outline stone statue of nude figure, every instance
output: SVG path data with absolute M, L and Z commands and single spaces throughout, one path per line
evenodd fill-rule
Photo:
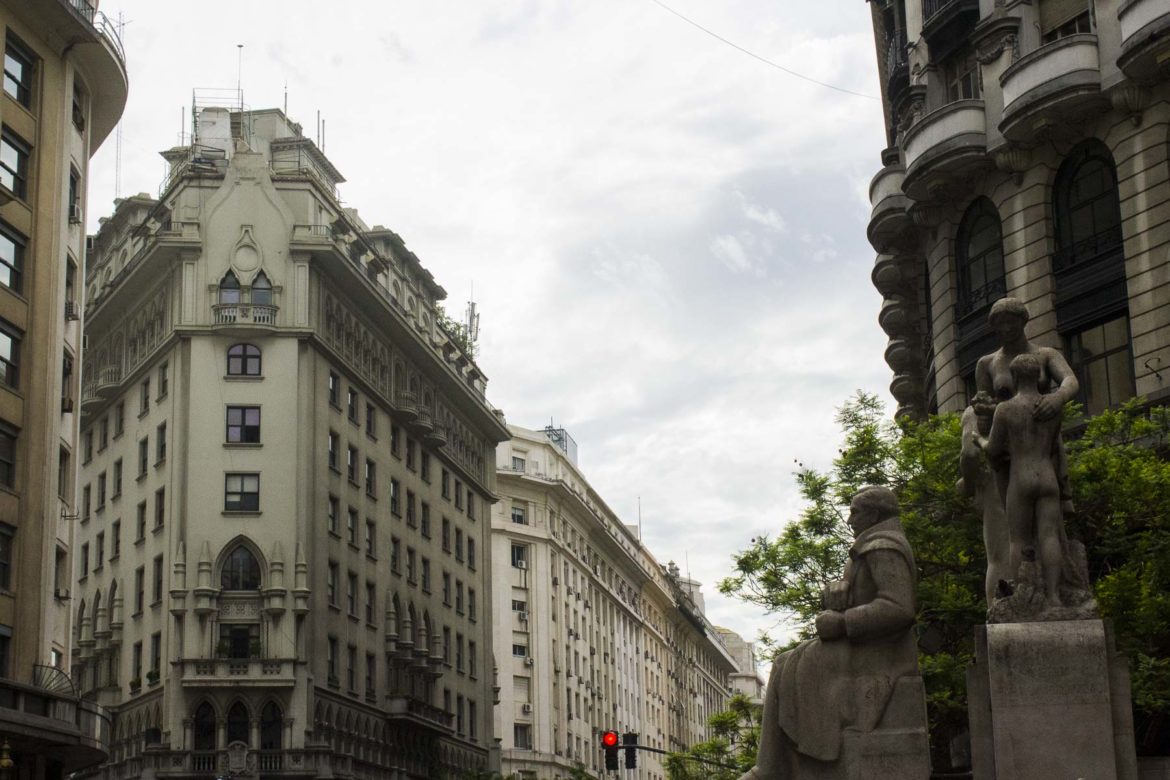
M 1037 355 L 1025 353 L 1015 357 L 1009 364 L 1017 394 L 996 406 L 989 436 L 980 441 L 990 460 L 998 468 L 1007 467 L 1006 507 L 1009 535 L 1009 559 L 1013 572 L 1023 559 L 1025 549 L 1035 548 L 1041 565 L 1046 602 L 1050 606 L 1061 606 L 1059 591 L 1064 555 L 1060 481 L 1054 456 L 1059 445 L 1061 420 L 1059 416 L 1040 418 L 1033 413 L 1041 397 L 1039 386 L 1041 364 Z

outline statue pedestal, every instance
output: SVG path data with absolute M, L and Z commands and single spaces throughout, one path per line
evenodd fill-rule
M 976 627 L 975 664 L 967 673 L 972 760 L 975 780 L 1032 780 L 1036 778 L 1103 780 L 1137 780 L 1128 666 L 1116 653 L 1110 627 L 1100 619 L 1020 623 L 1001 623 Z

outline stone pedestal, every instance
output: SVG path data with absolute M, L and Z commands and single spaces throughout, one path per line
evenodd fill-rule
M 967 672 L 972 759 L 975 780 L 1081 780 L 1137 780 L 1128 666 L 1116 653 L 1109 625 L 1099 619 L 1043 622 L 993 624 L 976 627 L 975 665 Z

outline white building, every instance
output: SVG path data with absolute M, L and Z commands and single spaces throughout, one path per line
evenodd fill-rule
M 163 152 L 171 167 L 159 199 L 143 195 L 122 200 L 90 243 L 83 395 L 82 487 L 74 606 L 79 635 L 73 668 L 83 691 L 116 711 L 112 755 L 101 776 L 209 777 L 218 774 L 416 778 L 489 768 L 491 743 L 490 556 L 483 554 L 495 478 L 491 451 L 507 434 L 501 414 L 484 400 L 485 381 L 459 332 L 440 313 L 444 291 L 393 231 L 368 227 L 336 198 L 341 176 L 318 148 L 281 112 L 205 107 L 197 94 L 193 143 Z
M 748 641 L 729 629 L 720 627 L 716 629 L 736 663 L 738 671 L 731 675 L 731 683 L 735 692 L 743 695 L 756 704 L 762 704 L 766 687 L 766 683 L 758 671 L 754 643 Z
M 492 514 L 494 644 L 500 691 L 495 721 L 502 748 L 502 770 L 541 780 L 565 779 L 577 763 L 598 774 L 604 763 L 598 735 L 607 729 L 638 733 L 640 745 L 675 752 L 708 737 L 707 718 L 724 708 L 735 663 L 695 602 L 699 584 L 681 579 L 676 567 L 663 568 L 640 542 L 636 529 L 624 524 L 590 486 L 576 464 L 576 444 L 562 428 L 537 432 L 509 425 L 512 438 L 497 448 L 499 500 Z M 662 755 L 640 750 L 635 779 L 663 780 Z

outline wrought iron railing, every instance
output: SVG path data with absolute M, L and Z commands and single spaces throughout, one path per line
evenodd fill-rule
M 989 306 L 993 303 L 1006 295 L 1006 279 L 1001 276 L 971 291 L 961 293 L 956 308 L 956 315 L 960 319 Z
M 1113 255 L 1121 250 L 1123 241 L 1121 226 L 1117 225 L 1059 250 L 1053 254 L 1052 264 L 1054 272 L 1066 272 L 1104 257 Z

